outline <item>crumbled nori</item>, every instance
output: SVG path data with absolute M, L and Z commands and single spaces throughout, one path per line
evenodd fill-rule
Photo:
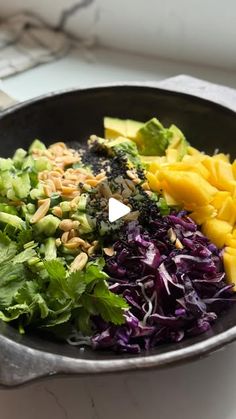
M 122 185 L 116 183 L 116 178 L 120 175 L 123 179 L 127 179 L 127 169 L 129 171 L 128 160 L 124 152 L 119 151 L 113 156 L 108 156 L 105 149 L 96 146 L 96 142 L 94 142 L 92 147 L 87 145 L 82 146 L 77 144 L 73 144 L 73 147 L 77 149 L 80 153 L 83 166 L 89 166 L 94 174 L 98 174 L 103 170 L 106 174 L 108 183 L 112 193 L 121 192 L 121 194 L 123 189 Z M 132 207 L 132 211 L 139 211 L 139 222 L 145 225 L 148 221 L 151 215 L 160 215 L 160 212 L 155 202 L 145 192 L 140 185 L 135 185 L 135 189 L 128 199 L 128 204 Z M 89 196 L 88 214 L 96 220 L 96 230 L 99 231 L 101 227 L 101 223 L 104 222 L 113 230 L 114 225 L 108 222 L 108 199 L 105 207 L 101 207 L 101 197 L 98 192 L 98 188 L 95 188 L 95 193 Z M 142 168 L 138 167 L 136 170 L 137 175 L 142 182 L 146 180 L 145 174 Z M 124 223 L 121 221 L 117 225 L 118 229 Z
M 81 147 L 81 144 L 73 143 L 73 147 L 77 150 L 79 151 L 81 158 L 82 165 L 86 166 L 91 168 L 92 171 L 95 175 L 99 173 L 103 170 L 105 170 L 105 168 L 109 162 L 106 155 L 103 150 L 96 150 L 93 148 L 88 147 L 88 145 L 82 145 Z

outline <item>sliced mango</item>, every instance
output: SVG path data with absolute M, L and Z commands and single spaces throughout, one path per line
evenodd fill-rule
M 182 160 L 184 162 L 186 162 L 192 165 L 193 165 L 197 164 L 201 162 L 205 159 L 205 155 L 200 153 L 196 155 L 192 155 L 192 156 L 188 154 L 185 155 Z
M 232 164 L 231 167 L 232 165 L 233 176 L 234 174 L 234 178 L 236 181 L 236 159 L 235 159 Z
M 188 146 L 187 149 L 187 151 L 189 155 L 197 155 L 202 154 L 200 151 L 195 148 L 191 146 Z
M 151 189 L 163 194 L 168 205 L 183 206 L 186 210 L 190 211 L 190 216 L 197 224 L 202 225 L 202 231 L 208 238 L 220 248 L 227 244 L 227 253 L 235 255 L 236 243 L 236 159 L 231 165 L 229 155 L 218 153 L 213 156 L 206 155 L 193 147 L 187 145 L 187 152 L 183 157 L 181 161 L 176 157 L 175 147 L 169 146 L 166 151 L 166 155 L 161 157 L 146 156 L 142 158 L 148 163 L 148 180 Z
M 198 207 L 194 212 L 190 213 L 190 217 L 198 224 L 200 225 L 204 223 L 206 221 L 211 218 L 214 218 L 217 214 L 216 210 L 211 204 L 202 207 Z
M 156 176 L 152 173 L 148 171 L 146 174 L 146 177 L 151 190 L 155 192 L 160 192 L 161 188 L 161 184 L 157 176 Z
M 178 203 L 168 192 L 164 191 L 162 192 L 164 197 L 167 204 L 167 205 L 172 206 L 178 206 Z
M 215 160 L 216 164 L 217 182 L 216 186 L 220 189 L 222 190 L 226 190 L 231 192 L 233 191 L 235 186 L 236 186 L 236 182 L 234 178 L 233 172 L 231 164 L 223 161 Z
M 148 171 L 154 174 L 155 174 L 160 170 L 161 166 L 162 165 L 156 162 L 151 162 L 153 163 L 150 163 L 148 167 Z
M 221 160 L 229 163 L 230 161 L 229 155 L 227 155 L 229 154 L 220 153 L 213 155 L 212 158 L 217 160 Z
M 232 238 L 236 239 L 236 229 L 235 226 L 232 232 Z
M 236 256 L 235 254 L 231 254 L 227 252 L 224 252 L 223 256 L 224 270 L 225 268 L 227 282 L 230 284 L 235 284 L 236 282 Z M 234 291 L 236 291 L 236 286 L 233 287 Z
M 224 215 L 229 221 L 231 217 L 232 218 L 234 219 L 233 225 L 235 223 L 236 219 L 236 200 L 234 199 L 230 196 L 229 196 L 227 197 L 226 197 L 224 202 L 218 213 L 219 218 L 224 219 L 223 216 Z M 222 218 L 221 216 L 222 214 Z
M 225 201 L 230 195 L 231 194 L 227 191 L 217 191 L 215 195 L 214 196 L 213 201 L 212 199 L 211 203 L 218 211 L 223 205 L 223 204 Z
M 158 174 L 159 182 L 165 191 L 164 180 L 167 187 L 167 191 L 175 200 L 181 204 L 192 204 L 195 206 L 203 206 L 209 204 L 217 190 L 213 187 L 204 179 L 200 175 L 196 173 L 188 173 L 180 171 L 173 171 L 161 169 Z
M 170 170 L 174 170 L 190 172 L 198 173 L 200 175 L 205 179 L 207 180 L 209 176 L 209 173 L 207 169 L 203 166 L 201 162 L 200 162 L 197 164 L 192 164 L 191 160 L 190 162 L 186 160 L 187 161 L 177 162 L 173 162 L 173 163 L 168 165 L 167 168 Z
M 228 196 L 223 203 L 220 209 L 219 210 L 217 217 L 218 218 L 222 220 L 227 221 L 233 226 L 235 224 L 236 218 L 236 206 L 235 202 L 232 198 L 231 196 Z
M 172 148 L 167 148 L 166 151 L 166 158 L 168 163 L 172 163 L 177 161 L 178 159 L 178 151 L 176 149 Z
M 236 239 L 233 238 L 229 238 L 227 235 L 225 238 L 225 242 L 224 244 L 231 247 L 236 248 Z
M 214 218 L 206 221 L 202 224 L 202 231 L 216 246 L 220 248 L 224 246 L 227 234 L 231 233 L 232 229 L 232 225 L 225 221 Z
M 228 246 L 226 247 L 225 247 L 224 251 L 230 254 L 236 255 L 236 248 Z
M 205 157 L 202 162 L 202 163 L 208 171 L 209 172 L 209 176 L 208 180 L 212 185 L 216 186 L 217 182 L 217 177 L 216 164 L 216 160 L 213 160 L 212 157 L 208 156 L 205 156 Z
M 140 156 L 143 163 L 147 165 L 148 171 L 152 172 L 154 174 L 159 170 L 162 165 L 166 163 L 166 156 Z

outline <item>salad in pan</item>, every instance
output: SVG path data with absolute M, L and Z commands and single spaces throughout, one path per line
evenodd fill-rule
M 18 149 L 12 158 L 0 158 L 0 319 L 10 323 L 22 333 L 38 331 L 83 348 L 87 345 L 95 349 L 107 349 L 120 352 L 138 353 L 166 342 L 177 342 L 186 337 L 198 335 L 209 330 L 222 311 L 235 301 L 236 255 L 236 160 L 231 164 L 229 156 L 218 152 L 211 156 L 192 147 L 183 134 L 175 125 L 165 128 L 157 118 L 144 122 L 104 117 L 104 138 L 92 135 L 85 146 L 56 142 L 48 147 L 36 139 L 28 150 Z M 130 208 L 129 213 L 113 222 L 109 222 L 109 207 L 110 197 Z

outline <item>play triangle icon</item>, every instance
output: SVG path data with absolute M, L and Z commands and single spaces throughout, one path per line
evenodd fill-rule
M 130 208 L 119 201 L 113 198 L 110 198 L 108 204 L 108 217 L 110 222 L 113 222 L 128 214 L 131 211 Z

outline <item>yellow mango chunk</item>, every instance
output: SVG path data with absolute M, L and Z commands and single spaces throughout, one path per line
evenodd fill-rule
M 178 162 L 170 164 L 166 167 L 170 170 L 174 170 L 190 172 L 198 173 L 200 175 L 205 179 L 208 179 L 209 175 L 209 173 L 207 169 L 205 168 L 201 162 L 194 164 L 192 162 L 186 161 L 181 161 L 183 162 Z
M 214 196 L 213 200 L 211 201 L 211 205 L 213 205 L 218 211 L 223 205 L 223 204 L 225 201 L 230 195 L 231 194 L 227 191 L 217 191 L 215 195 Z
M 224 190 L 232 192 L 236 184 L 233 173 L 232 166 L 230 163 L 221 159 L 217 159 L 209 156 L 206 156 L 202 163 L 208 170 L 209 172 L 209 176 L 208 180 L 211 184 L 219 189 L 224 191 Z
M 232 238 L 236 239 L 236 229 L 235 226 L 232 232 Z
M 217 182 L 216 186 L 220 189 L 224 190 L 233 191 L 235 186 L 236 186 L 236 182 L 234 178 L 233 172 L 231 164 L 223 161 L 215 160 L 216 164 Z
M 232 235 L 233 231 L 232 231 L 231 233 L 227 234 L 226 237 L 225 244 L 227 244 L 227 242 L 233 239 L 233 233 Z
M 225 268 L 227 282 L 230 284 L 235 284 L 236 282 L 236 255 L 228 253 L 229 252 L 224 252 L 223 256 L 224 270 Z M 236 286 L 235 285 L 233 289 L 236 290 Z
M 214 218 L 217 214 L 216 209 L 211 205 L 205 205 L 207 206 L 199 207 L 196 210 L 191 213 L 190 212 L 190 216 L 197 224 L 201 225 L 202 224 L 210 218 Z
M 181 204 L 192 204 L 195 206 L 203 206 L 209 204 L 217 190 L 213 187 L 204 179 L 200 175 L 196 173 L 188 173 L 180 171 L 173 171 L 161 169 L 158 175 L 162 189 L 165 190 L 165 186 L 167 187 L 167 191 L 175 200 Z
M 213 160 L 212 157 L 208 156 L 205 156 L 204 161 L 203 159 L 202 163 L 204 166 L 208 171 L 209 175 L 208 180 L 212 185 L 216 185 L 217 183 L 217 177 L 216 164 L 216 160 Z
M 226 247 L 225 247 L 224 251 L 230 254 L 236 255 L 236 248 L 235 248 L 228 246 Z
M 235 248 L 236 248 L 236 239 L 231 238 L 231 239 L 228 237 L 226 237 L 225 241 L 225 245 Z
M 223 247 L 225 243 L 227 235 L 232 232 L 232 227 L 228 222 L 214 218 L 206 221 L 202 224 L 202 231 L 204 235 L 205 235 L 219 248 Z
M 234 185 L 233 187 L 233 191 L 232 189 L 231 194 L 232 198 L 236 200 L 236 185 Z
M 201 162 L 205 159 L 205 155 L 200 153 L 197 155 L 193 155 L 191 156 L 187 154 L 185 154 L 182 160 L 184 162 L 186 162 L 192 165 L 195 165 Z
M 236 181 L 236 159 L 235 159 L 231 166 L 232 166 L 233 176 L 234 174 L 234 178 Z
M 201 175 L 204 179 L 208 180 L 209 178 L 209 172 L 204 166 L 202 163 L 197 163 L 199 164 L 195 166 L 192 168 L 192 172 L 193 171 Z
M 172 206 L 177 206 L 178 204 L 178 203 L 168 192 L 164 191 L 163 190 L 163 195 L 166 201 L 167 205 Z
M 213 159 L 220 160 L 224 161 L 229 163 L 230 162 L 229 155 L 230 154 L 219 153 L 217 154 L 216 154 L 213 156 L 212 157 Z
M 151 172 L 154 174 L 157 172 L 164 163 L 166 163 L 166 156 L 140 156 L 142 163 L 146 164 L 149 172 Z
M 228 196 L 223 203 L 218 213 L 217 218 L 222 220 L 227 221 L 233 226 L 235 224 L 236 218 L 236 206 L 235 202 L 232 198 L 231 196 Z
M 157 177 L 153 173 L 149 172 L 147 172 L 146 175 L 147 180 L 151 190 L 155 192 L 160 192 L 161 186 L 161 184 Z
M 189 155 L 197 155 L 202 154 L 200 151 L 195 148 L 191 146 L 188 146 L 187 149 L 187 151 Z
M 154 162 L 160 164 L 158 165 L 165 163 L 166 161 L 166 157 L 164 156 L 152 156 L 140 155 L 141 161 L 144 163 L 150 164 Z
M 148 171 L 154 174 L 160 169 L 161 165 L 161 164 L 158 163 L 154 161 L 150 163 L 148 167 Z
M 171 148 L 167 148 L 166 151 L 166 158 L 168 163 L 176 162 L 178 159 L 178 153 L 177 149 Z

